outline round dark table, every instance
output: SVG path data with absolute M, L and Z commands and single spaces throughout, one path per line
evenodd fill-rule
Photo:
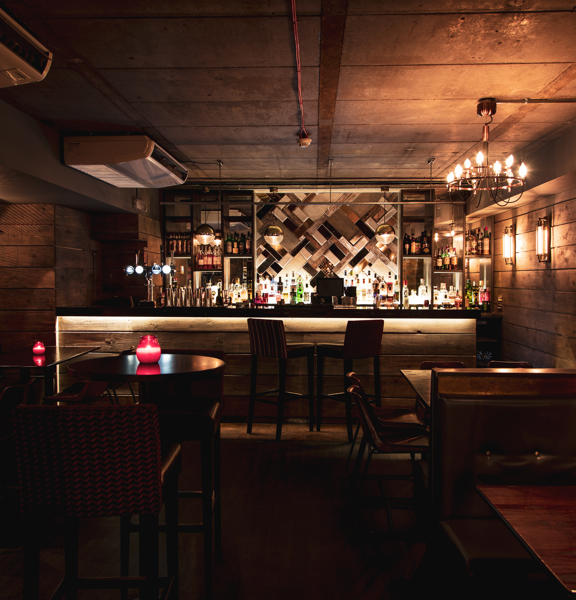
M 222 376 L 225 364 L 222 360 L 211 357 L 185 354 L 162 354 L 158 363 L 148 364 L 140 363 L 135 355 L 125 355 L 85 360 L 73 363 L 69 368 L 70 374 L 77 378 L 86 380 L 140 382 L 140 400 L 145 403 L 148 398 L 146 383 L 159 382 L 165 382 L 173 379 L 196 381 L 207 380 Z

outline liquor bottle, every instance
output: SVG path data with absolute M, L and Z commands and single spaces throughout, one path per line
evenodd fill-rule
M 442 267 L 445 271 L 449 271 L 450 269 L 450 249 L 447 245 L 444 251 L 444 255 L 442 257 Z
M 416 239 L 414 235 L 414 232 L 412 232 L 412 236 L 410 242 L 410 253 L 411 255 L 415 255 L 416 253 Z
M 426 298 L 426 287 L 424 283 L 424 279 L 422 277 L 420 280 L 420 284 L 418 287 L 418 291 L 419 303 L 422 304 L 424 303 L 424 299 Z
M 405 232 L 403 240 L 403 245 L 404 255 L 410 255 L 410 238 L 408 232 Z
M 309 279 L 307 275 L 306 277 L 306 281 L 304 291 L 304 299 L 303 297 L 304 304 L 310 304 L 311 302 L 311 294 L 309 284 Z
M 452 308 L 453 307 L 455 306 L 456 293 L 453 285 L 451 285 L 449 289 L 448 296 L 448 302 Z
M 453 271 L 458 269 L 458 258 L 455 247 L 453 247 L 451 256 L 450 257 L 450 270 L 454 270 Z
M 235 232 L 234 235 L 232 246 L 232 254 L 237 255 L 238 255 L 239 251 L 239 237 L 237 232 Z
M 303 303 L 304 291 L 304 289 L 302 279 L 300 275 L 299 274 L 298 279 L 296 294 L 296 303 L 298 304 Z
M 407 282 L 405 279 L 403 282 L 403 309 L 409 310 L 409 292 Z
M 232 254 L 233 246 L 232 232 L 229 232 L 228 235 L 226 242 L 226 248 L 225 250 L 228 255 Z
M 471 288 L 470 280 L 468 278 L 466 281 L 465 294 L 464 298 L 465 308 L 467 309 L 471 308 L 470 303 L 470 297 L 472 293 Z
M 252 243 L 250 235 L 251 234 L 246 234 L 245 245 L 245 254 L 247 255 L 251 255 Z
M 391 274 L 390 270 L 388 273 L 388 278 L 386 282 L 387 292 L 387 294 L 386 299 L 388 303 L 392 304 L 394 300 L 394 283 Z
M 218 246 L 215 246 L 214 255 L 214 261 L 213 268 L 216 270 L 221 270 L 222 268 L 222 250 L 219 244 Z
M 283 287 L 282 297 L 284 305 L 285 304 L 289 304 L 290 302 L 290 290 L 288 281 L 288 277 L 286 275 L 285 280 Z
M 436 307 L 438 306 L 439 302 L 439 293 L 437 285 L 433 286 L 433 306 Z
M 204 257 L 204 269 L 207 270 L 212 270 L 213 268 L 213 253 L 212 246 L 207 244 L 206 249 L 206 253 Z
M 422 254 L 426 255 L 430 255 L 430 250 L 429 239 L 427 234 L 427 230 L 424 230 L 422 237 L 422 246 L 421 250 Z
M 443 263 L 442 250 L 439 246 L 437 249 L 437 253 L 435 259 L 435 270 L 441 270 L 443 266 Z
M 393 303 L 397 306 L 399 305 L 400 297 L 400 288 L 397 275 L 394 276 L 393 291 Z
M 417 236 L 419 237 L 416 237 L 415 248 L 415 253 L 416 255 L 420 255 L 421 253 L 422 242 L 421 241 L 421 236 Z
M 490 238 L 487 227 L 485 227 L 484 230 L 482 249 L 482 255 L 490 255 Z
M 197 258 L 197 269 L 199 270 L 203 270 L 204 268 L 204 247 L 205 246 L 201 245 L 198 247 Z
M 457 309 L 461 308 L 462 303 L 462 299 L 459 293 L 458 289 L 456 289 L 455 296 L 455 308 Z
M 471 233 L 470 244 L 470 254 L 472 255 L 476 255 L 477 253 L 478 240 L 474 232 L 474 230 L 473 229 Z
M 243 234 L 242 233 L 239 240 L 238 249 L 238 254 L 243 255 L 245 254 L 245 235 Z
M 279 296 L 280 298 L 284 295 L 283 294 L 284 285 L 283 285 L 281 276 L 278 277 L 277 288 L 277 296 Z

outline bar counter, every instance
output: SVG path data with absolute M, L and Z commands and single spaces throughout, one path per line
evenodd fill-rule
M 156 334 L 162 348 L 195 348 L 224 350 L 228 356 L 225 379 L 226 417 L 243 419 L 247 412 L 250 368 L 250 353 L 247 323 L 249 317 L 283 319 L 289 342 L 343 342 L 347 322 L 351 319 L 375 318 L 384 320 L 381 357 L 382 394 L 384 401 L 397 403 L 402 398 L 407 404 L 414 403 L 414 393 L 400 372 L 404 369 L 417 369 L 424 360 L 460 360 L 470 367 L 476 366 L 476 322 L 481 316 L 480 311 L 449 310 L 390 310 L 370 308 L 334 308 L 330 305 L 304 306 L 277 306 L 273 308 L 190 308 L 186 307 L 150 308 L 118 308 L 114 307 L 60 308 L 56 309 L 58 343 L 68 345 L 98 345 L 104 353 L 116 353 L 137 345 L 142 334 Z M 325 388 L 328 393 L 341 391 L 343 385 L 342 362 L 328 359 L 325 365 Z M 296 359 L 289 364 L 288 384 L 293 391 L 302 392 L 305 386 L 305 359 Z M 271 359 L 262 359 L 260 385 L 274 388 L 276 367 Z M 354 368 L 370 390 L 374 386 L 370 359 L 355 361 Z M 307 417 L 307 403 L 292 402 L 287 405 L 288 417 L 297 418 Z M 342 404 L 328 401 L 325 405 L 325 415 L 327 419 L 344 417 Z M 65 373 L 61 378 L 60 386 L 68 383 Z M 269 407 L 262 407 L 262 413 Z

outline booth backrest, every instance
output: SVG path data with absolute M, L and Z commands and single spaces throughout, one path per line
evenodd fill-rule
M 434 371 L 432 377 L 432 399 L 431 458 L 429 486 L 434 519 L 487 517 L 494 515 L 476 489 L 476 485 L 576 485 L 576 371 L 525 369 L 496 373 L 491 370 L 476 370 L 467 377 L 461 377 L 462 369 L 451 371 Z

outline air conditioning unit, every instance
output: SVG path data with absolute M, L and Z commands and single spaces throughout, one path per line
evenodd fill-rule
M 117 187 L 128 188 L 158 188 L 182 184 L 186 181 L 188 172 L 186 168 L 148 137 L 142 136 L 88 136 L 64 138 L 64 164 Z
M 8 15 L 0 9 L 0 88 L 40 81 L 45 78 L 50 68 L 53 56 L 51 52 L 47 49 L 22 27 Z

